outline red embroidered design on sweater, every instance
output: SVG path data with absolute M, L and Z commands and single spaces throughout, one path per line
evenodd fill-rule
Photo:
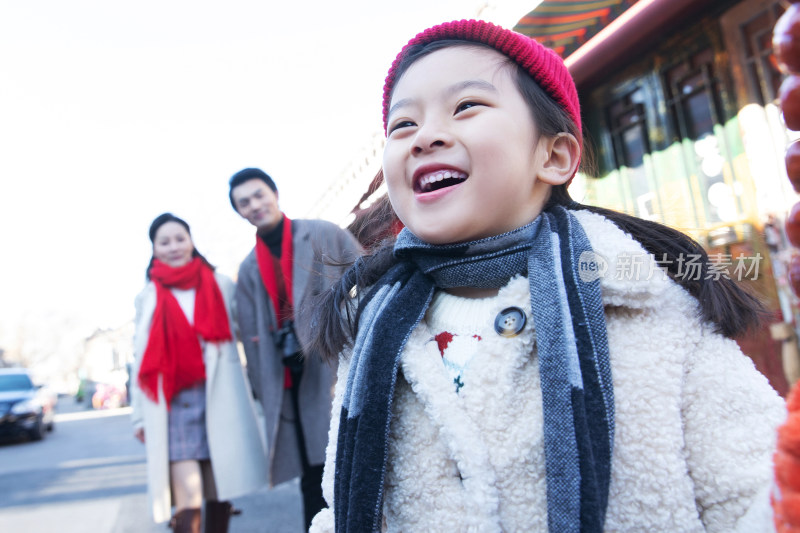
M 444 353 L 447 348 L 454 337 L 451 333 L 444 331 L 435 336 L 435 339 L 437 343 L 441 356 L 444 357 Z
M 446 331 L 442 331 L 434 336 L 433 340 L 437 343 L 437 346 L 448 374 L 455 385 L 456 392 L 458 392 L 464 387 L 463 374 L 472 359 L 477 352 L 477 346 L 475 343 L 482 341 L 481 335 L 475 334 L 468 336 L 460 336 Z M 451 347 L 454 349 L 448 351 Z

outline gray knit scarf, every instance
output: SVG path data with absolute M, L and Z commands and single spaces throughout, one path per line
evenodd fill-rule
M 334 496 L 336 532 L 371 532 L 381 529 L 391 407 L 401 354 L 412 329 L 423 319 L 435 290 L 459 287 L 501 288 L 516 274 L 529 272 L 532 308 L 543 401 L 548 524 L 550 533 L 602 532 L 607 504 L 614 430 L 614 405 L 604 312 L 598 280 L 592 274 L 592 248 L 579 222 L 569 211 L 559 205 L 542 213 L 534 222 L 505 234 L 468 243 L 438 246 L 425 243 L 404 228 L 393 249 L 398 262 L 384 275 L 359 304 L 358 331 L 353 347 L 351 365 L 344 393 L 337 444 Z

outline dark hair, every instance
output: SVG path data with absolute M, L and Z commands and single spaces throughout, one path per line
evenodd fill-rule
M 572 210 L 583 210 L 602 215 L 641 244 L 676 283 L 683 287 L 698 300 L 702 319 L 715 325 L 716 331 L 730 338 L 743 333 L 760 322 L 766 311 L 758 299 L 732 280 L 723 276 L 708 276 L 708 255 L 701 245 L 683 233 L 661 224 L 604 208 L 580 204 L 569 196 L 568 183 L 553 187 L 544 209 L 559 205 Z M 358 293 L 373 284 L 398 261 L 393 256 L 393 237 L 382 242 L 356 261 L 335 286 L 315 308 L 318 327 L 314 347 L 329 358 L 335 357 L 347 341 L 355 337 L 357 326 L 349 301 L 353 288 Z M 577 138 L 578 128 L 564 109 L 560 106 L 520 67 L 509 58 L 508 64 L 516 69 L 515 81 L 530 110 L 540 133 L 548 138 L 567 131 Z M 465 46 L 493 48 L 476 42 L 457 40 L 441 40 L 409 48 L 397 68 L 398 80 L 413 62 L 437 50 L 453 46 Z M 679 258 L 691 255 L 701 257 L 701 275 L 694 279 L 681 275 Z M 591 167 L 591 151 L 583 147 L 582 168 Z
M 372 250 L 383 241 L 396 235 L 403 226 L 393 209 L 385 192 L 367 207 L 361 207 L 365 200 L 374 194 L 383 182 L 383 172 L 381 168 L 376 174 L 366 192 L 353 210 L 354 220 L 345 228 L 355 236 L 364 250 Z
M 156 234 L 159 228 L 167 222 L 176 222 L 184 227 L 189 235 L 191 235 L 190 227 L 187 222 L 171 213 L 167 212 L 156 217 L 151 224 L 148 232 L 151 243 L 154 243 Z
M 264 182 L 274 193 L 278 192 L 277 187 L 272 178 L 262 170 L 258 168 L 246 168 L 239 171 L 232 176 L 229 181 L 229 199 L 231 204 L 235 211 L 239 212 L 234 202 L 232 193 L 234 188 L 251 179 L 258 179 Z
M 166 212 L 156 217 L 151 224 L 148 232 L 150 241 L 154 244 L 157 232 L 160 227 L 169 222 L 174 222 L 179 224 L 185 228 L 191 238 L 191 232 L 190 227 L 186 221 L 169 212 Z M 213 270 L 214 266 L 209 263 L 208 260 L 193 247 L 192 257 L 198 257 L 208 266 Z M 152 267 L 155 259 L 154 255 L 152 255 L 146 270 L 146 278 L 150 280 L 150 270 Z

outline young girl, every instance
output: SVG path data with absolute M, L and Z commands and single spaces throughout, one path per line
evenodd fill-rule
M 136 299 L 132 408 L 134 435 L 146 445 L 148 490 L 152 516 L 157 523 L 170 519 L 171 506 L 176 508 L 169 526 L 176 532 L 199 532 L 202 522 L 206 533 L 226 533 L 233 508 L 228 499 L 244 495 L 266 484 L 266 457 L 252 401 L 235 344 L 236 331 L 232 313 L 234 286 L 231 280 L 215 272 L 193 245 L 188 224 L 170 213 L 163 213 L 152 222 L 149 232 L 153 253 L 147 272 L 148 283 Z M 205 517 L 200 515 L 205 500 Z
M 732 339 L 758 318 L 759 304 L 727 279 L 707 275 L 707 256 L 695 241 L 664 226 L 572 201 L 567 191 L 582 156 L 580 111 L 575 86 L 560 57 L 531 39 L 483 21 L 457 21 L 436 26 L 417 35 L 398 55 L 385 81 L 383 113 L 387 137 L 382 167 L 392 207 L 405 227 L 394 243 L 358 261 L 319 309 L 319 342 L 333 355 L 341 351 L 323 490 L 330 507 L 316 516 L 311 531 L 545 531 L 556 532 L 643 531 L 759 531 L 771 528 L 768 496 L 775 428 L 784 415 L 783 402 Z M 679 260 L 690 253 L 703 256 L 702 276 L 681 277 Z M 624 274 L 625 264 L 639 263 L 638 273 Z

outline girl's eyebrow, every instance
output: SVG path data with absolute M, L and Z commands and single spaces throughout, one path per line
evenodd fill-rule
M 392 115 L 397 109 L 413 104 L 414 99 L 410 98 L 406 98 L 401 100 L 400 100 L 391 106 L 387 114 L 387 117 Z
M 497 88 L 486 80 L 464 80 L 448 87 L 443 93 L 448 96 L 466 89 L 473 88 L 480 89 L 496 93 L 498 92 Z M 413 104 L 414 100 L 413 98 L 406 98 L 396 102 L 395 104 L 391 106 L 386 116 L 390 116 L 398 109 Z
M 450 95 L 451 94 L 456 93 L 462 90 L 472 88 L 481 89 L 496 93 L 498 92 L 497 88 L 486 80 L 466 80 L 452 85 L 446 90 L 446 94 Z

